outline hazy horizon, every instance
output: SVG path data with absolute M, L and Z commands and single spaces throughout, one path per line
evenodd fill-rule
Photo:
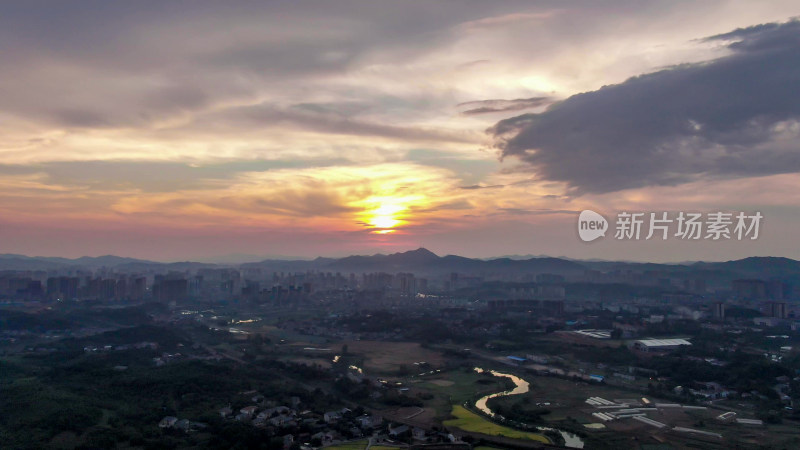
M 662 261 L 625 259 L 575 258 L 559 255 L 536 254 L 538 255 L 526 254 L 522 255 L 516 254 L 485 256 L 473 256 L 451 253 L 439 253 L 423 247 L 388 252 L 379 252 L 355 254 L 344 253 L 340 254 L 305 256 L 279 255 L 244 255 L 234 254 L 214 256 L 204 258 L 164 259 L 138 258 L 120 254 L 103 254 L 72 256 L 48 255 L 32 255 L 8 253 L 0 254 L 2 256 L 17 255 L 28 258 L 63 258 L 73 260 L 84 258 L 118 257 L 168 264 L 172 263 L 189 262 L 225 265 L 237 265 L 271 260 L 278 261 L 312 261 L 318 258 L 338 259 L 353 256 L 364 256 L 389 255 L 410 252 L 421 249 L 430 251 L 439 257 L 450 256 L 458 256 L 473 259 L 487 260 L 500 259 L 521 259 L 553 258 L 587 262 L 652 263 L 677 265 L 701 262 L 715 263 L 733 261 L 729 259 L 718 259 Z M 734 259 L 738 260 L 753 257 L 776 257 L 772 255 L 752 255 Z

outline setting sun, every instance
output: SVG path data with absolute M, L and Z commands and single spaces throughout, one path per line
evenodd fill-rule
M 406 223 L 407 213 L 412 204 L 419 203 L 422 199 L 418 196 L 411 197 L 375 197 L 368 199 L 366 203 L 367 207 L 363 214 L 363 222 L 375 229 L 371 232 L 378 234 L 386 234 L 395 232 L 397 227 Z

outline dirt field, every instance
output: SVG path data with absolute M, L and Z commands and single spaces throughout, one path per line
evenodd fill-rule
M 415 426 L 427 428 L 437 424 L 436 417 L 436 412 L 431 408 L 427 407 L 423 408 L 419 407 L 400 407 L 402 408 L 397 408 L 382 410 L 381 414 L 388 419 Z
M 330 345 L 334 348 L 340 348 L 344 345 L 348 345 L 348 352 L 365 358 L 363 368 L 367 373 L 390 374 L 397 372 L 403 365 L 413 372 L 415 362 L 426 362 L 435 367 L 443 364 L 443 358 L 440 352 L 423 348 L 418 343 L 400 342 L 365 341 L 345 341 Z
M 316 358 L 306 357 L 295 357 L 291 358 L 287 358 L 286 360 L 294 363 L 301 364 L 308 366 L 313 366 L 317 365 L 323 368 L 328 369 L 332 366 L 331 359 Z

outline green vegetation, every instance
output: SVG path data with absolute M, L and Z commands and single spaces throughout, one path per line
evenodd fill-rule
M 191 344 L 181 332 L 152 326 L 123 329 L 79 339 L 66 339 L 54 345 L 59 352 L 0 358 L 0 448 L 30 449 L 47 448 L 111 448 L 116 446 L 146 448 L 283 448 L 282 441 L 270 431 L 239 422 L 222 420 L 217 411 L 228 404 L 235 410 L 253 403 L 243 392 L 255 391 L 281 404 L 288 404 L 291 396 L 298 396 L 304 404 L 315 410 L 323 411 L 341 405 L 338 399 L 319 392 L 311 393 L 293 380 L 311 377 L 293 366 L 269 365 L 245 366 L 228 360 L 210 361 L 175 357 L 159 368 L 152 360 L 168 349 L 191 349 Z M 157 424 L 164 416 L 173 416 L 204 424 L 204 428 L 194 433 L 160 429 Z M 83 346 L 115 345 L 142 341 L 158 342 L 158 350 L 148 348 L 83 352 Z
M 466 431 L 473 432 L 495 436 L 503 436 L 508 438 L 534 440 L 545 443 L 551 443 L 547 437 L 539 433 L 534 433 L 516 430 L 496 424 L 468 410 L 462 406 L 458 405 L 453 407 L 452 414 L 455 418 L 444 422 L 444 426 L 454 427 Z
M 368 441 L 365 439 L 361 440 L 342 443 L 327 447 L 326 448 L 330 450 L 363 450 L 367 447 Z M 371 448 L 375 448 L 374 446 Z
M 507 378 L 481 374 L 471 369 L 464 370 L 456 370 L 448 372 L 446 378 L 442 379 L 428 379 L 422 386 L 436 393 L 448 396 L 452 404 L 461 404 L 473 398 L 478 394 L 499 392 L 513 387 L 513 383 Z
M 55 305 L 51 309 L 41 310 L 34 313 L 7 308 L 0 308 L 0 330 L 22 330 L 34 332 L 44 332 L 50 330 L 70 330 L 93 326 L 99 327 L 132 326 L 145 324 L 152 321 L 148 314 L 166 311 L 164 305 L 156 303 L 148 303 L 134 306 L 120 307 L 96 307 L 90 308 L 74 307 L 70 305 Z
M 417 385 L 434 395 L 434 400 L 426 402 L 426 407 L 436 410 L 436 418 L 445 419 L 450 416 L 453 405 L 462 404 L 480 395 L 503 391 L 513 387 L 513 383 L 507 378 L 481 374 L 474 371 L 471 366 L 460 369 L 452 370 L 434 377 L 423 377 L 424 382 Z
M 528 424 L 542 423 L 546 420 L 542 417 L 550 414 L 550 410 L 546 408 L 537 406 L 534 404 L 530 395 L 517 395 L 515 396 L 505 396 L 495 397 L 488 400 L 487 405 L 492 411 L 508 419 Z
M 326 447 L 324 447 L 328 450 L 363 450 L 367 448 L 368 440 L 364 439 L 362 440 L 347 442 Z M 370 450 L 398 450 L 399 447 L 377 445 L 370 446 Z

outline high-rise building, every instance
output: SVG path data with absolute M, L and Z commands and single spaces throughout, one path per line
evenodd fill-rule
M 715 301 L 713 305 L 712 306 L 712 313 L 714 318 L 720 320 L 724 320 L 725 318 L 725 303 L 720 301 L 716 302 Z
M 179 279 L 160 279 L 153 287 L 153 294 L 155 299 L 163 302 L 180 301 L 186 299 L 188 292 L 188 283 L 186 279 L 181 278 Z
M 782 319 L 786 319 L 786 302 L 781 302 L 772 301 L 767 303 L 766 308 L 766 314 L 770 317 Z
M 398 273 L 395 278 L 396 282 L 396 287 L 399 291 L 400 295 L 408 297 L 413 297 L 417 294 L 416 281 L 414 274 L 410 273 Z
M 139 301 L 144 299 L 146 292 L 146 277 L 137 277 L 132 280 L 129 293 L 131 300 L 135 300 Z
M 78 297 L 79 278 L 75 277 L 60 276 L 58 277 L 51 277 L 46 280 L 46 289 L 47 297 L 52 300 L 60 299 L 63 300 L 71 300 Z

